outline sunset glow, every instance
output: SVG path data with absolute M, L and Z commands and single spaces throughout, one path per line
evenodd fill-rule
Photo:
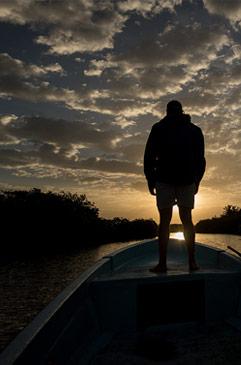
M 0 151 L 1 189 L 24 189 L 39 188 L 45 191 L 62 191 L 83 194 L 100 209 L 100 217 L 152 218 L 159 221 L 155 198 L 149 194 L 143 171 L 143 157 L 146 141 L 152 125 L 165 116 L 166 103 L 173 99 L 181 101 L 185 113 L 191 114 L 192 122 L 202 129 L 205 140 L 207 168 L 197 196 L 193 216 L 194 222 L 220 214 L 227 204 L 241 206 L 241 106 L 240 102 L 241 80 L 241 1 L 234 1 L 182 0 L 133 0 L 72 0 L 66 1 L 48 0 L 0 1 L 0 24 L 2 36 L 0 54 L 0 102 L 1 106 L 0 123 L 1 132 Z M 180 223 L 178 212 L 175 206 L 172 223 Z

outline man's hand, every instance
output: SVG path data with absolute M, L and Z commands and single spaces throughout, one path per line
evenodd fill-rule
M 148 186 L 150 193 L 150 194 L 155 196 L 156 194 L 155 184 L 154 184 L 150 182 L 148 182 Z

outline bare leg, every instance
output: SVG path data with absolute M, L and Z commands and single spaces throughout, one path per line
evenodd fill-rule
M 186 207 L 179 207 L 179 212 L 180 218 L 182 222 L 184 231 L 184 236 L 187 246 L 189 258 L 189 266 L 190 270 L 197 270 L 200 268 L 196 265 L 195 258 L 195 233 L 194 226 L 192 220 L 191 209 Z
M 159 237 L 159 263 L 154 267 L 149 270 L 152 272 L 166 272 L 167 270 L 166 259 L 168 242 L 169 238 L 169 231 L 170 223 L 172 216 L 172 207 L 164 209 L 163 208 L 160 212 L 160 216 Z

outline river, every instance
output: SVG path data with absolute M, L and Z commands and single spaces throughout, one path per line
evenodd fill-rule
M 78 250 L 70 255 L 59 255 L 30 259 L 16 260 L 1 259 L 0 276 L 1 285 L 0 290 L 0 351 L 37 315 L 40 310 L 44 308 L 47 304 L 69 284 L 91 265 L 106 255 L 116 250 L 127 246 L 133 244 L 133 242 L 104 244 L 96 248 Z M 226 250 L 228 245 L 241 252 L 241 236 L 214 234 L 196 234 L 196 241 L 205 244 Z M 171 237 L 181 238 L 181 233 L 172 233 Z M 228 249 L 227 252 L 232 253 Z

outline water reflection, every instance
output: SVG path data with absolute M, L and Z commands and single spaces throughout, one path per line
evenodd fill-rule
M 180 240 L 184 240 L 184 237 L 183 232 L 174 232 L 176 233 L 171 233 L 170 236 L 172 238 Z
M 224 250 L 228 253 L 237 257 L 239 256 L 234 253 L 226 247 L 230 246 L 240 252 L 241 252 L 241 236 L 236 235 L 222 234 L 204 234 L 196 233 L 195 237 L 195 241 L 199 243 L 218 248 L 222 250 Z M 172 238 L 178 239 L 180 240 L 184 240 L 184 237 L 183 232 L 174 232 L 170 234 L 171 239 Z

